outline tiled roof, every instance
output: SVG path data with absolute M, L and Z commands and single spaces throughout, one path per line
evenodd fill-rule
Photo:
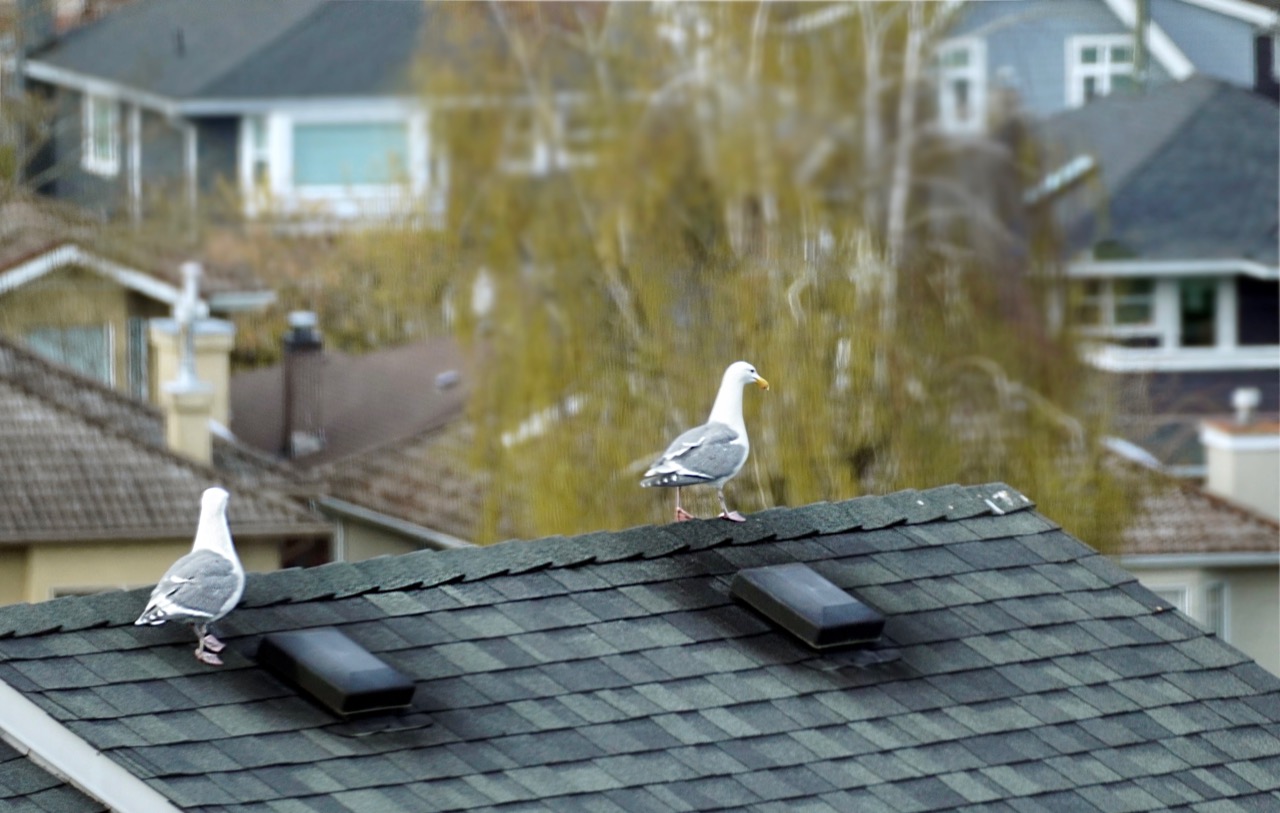
M 325 438 L 324 449 L 296 460 L 297 466 L 310 467 L 383 447 L 438 428 L 462 414 L 467 391 L 464 354 L 456 342 L 449 338 L 438 338 L 357 354 L 325 349 L 320 373 L 318 414 Z M 235 374 L 231 382 L 231 429 L 238 438 L 267 453 L 278 454 L 284 447 L 284 405 L 282 364 Z M 441 387 L 439 376 L 449 376 L 449 385 Z
M 1132 525 L 1125 530 L 1120 551 L 1122 555 L 1280 553 L 1280 523 L 1206 492 L 1192 485 L 1159 477 L 1151 493 L 1142 498 L 1142 505 Z
M 328 535 L 327 525 L 273 491 L 302 487 L 294 475 L 249 449 L 215 436 L 213 467 L 200 466 L 169 451 L 165 448 L 163 416 L 154 408 L 43 359 L 7 340 L 0 339 L 0 480 L 0 541 L 21 541 L 189 536 L 200 493 L 210 485 L 223 484 L 237 494 L 228 511 L 233 530 L 241 535 Z
M 1163 85 L 1140 97 L 1113 95 L 1052 117 L 1043 124 L 1040 135 L 1054 148 L 1058 166 L 1081 154 L 1093 155 L 1101 168 L 1101 183 L 1086 183 L 1073 192 L 1059 197 L 1055 203 L 1073 250 L 1089 249 L 1099 240 L 1113 239 L 1145 259 L 1241 258 L 1276 265 L 1278 208 L 1275 191 L 1280 179 L 1280 115 L 1274 102 L 1253 92 L 1207 76 L 1195 75 L 1185 81 Z M 1230 203 L 1206 207 L 1207 200 Z
M 758 513 L 742 524 L 703 521 L 387 558 L 251 576 L 243 603 L 221 626 L 227 666 L 212 670 L 193 659 L 188 631 L 131 627 L 146 594 L 135 590 L 0 609 L 0 679 L 183 810 L 400 812 L 472 810 L 1034 811 L 1271 810 L 1280 802 L 1280 680 L 1160 601 L 1129 575 L 1037 513 L 1026 499 L 1004 484 L 943 488 Z M 341 721 L 304 699 L 253 663 L 257 645 L 265 633 L 332 625 L 416 681 L 414 708 L 402 715 Z M 728 597 L 728 581 L 741 567 L 803 562 L 889 616 L 880 649 L 815 653 Z
M 8 813 L 107 813 L 107 808 L 44 770 L 0 739 L 0 807 Z

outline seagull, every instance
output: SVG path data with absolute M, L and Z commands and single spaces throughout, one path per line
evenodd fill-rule
M 716 486 L 722 512 L 719 517 L 738 522 L 745 521 L 738 511 L 730 511 L 724 499 L 723 485 L 740 471 L 748 456 L 749 444 L 742 413 L 742 388 L 749 383 L 755 383 L 762 389 L 769 390 L 769 384 L 749 362 L 739 361 L 730 365 L 726 370 L 707 422 L 678 436 L 655 463 L 646 471 L 640 483 L 642 487 L 676 487 L 675 521 L 694 519 L 681 507 L 680 488 L 687 485 L 707 484 Z
M 192 550 L 176 561 L 166 572 L 153 590 L 148 604 L 134 625 L 160 625 L 170 620 L 187 621 L 193 625 L 198 641 L 194 657 L 207 664 L 222 665 L 218 654 L 226 645 L 209 632 L 210 625 L 228 614 L 240 600 L 245 586 L 245 572 L 233 545 L 226 518 L 226 508 L 230 493 L 221 488 L 213 487 L 203 491 L 200 516 Z

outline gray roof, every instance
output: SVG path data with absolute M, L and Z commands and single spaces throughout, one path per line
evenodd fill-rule
M 320 519 L 281 495 L 303 485 L 295 474 L 237 443 L 215 437 L 213 466 L 202 466 L 167 450 L 163 417 L 155 407 L 128 397 L 39 356 L 6 339 L 0 338 L 0 521 L 0 542 L 21 542 L 190 536 L 202 490 L 220 484 L 237 494 L 229 509 L 230 526 L 240 535 L 326 537 L 331 531 Z
M 144 0 L 71 32 L 32 57 L 49 65 L 108 80 L 171 99 L 242 98 L 387 94 L 402 91 L 406 68 L 416 47 L 427 4 L 405 0 Z
M 1275 103 L 1256 93 L 1198 74 L 1182 82 L 1163 85 L 1142 96 L 1112 95 L 1046 120 L 1040 129 L 1050 151 L 1051 170 L 1082 154 L 1093 155 L 1101 170 L 1098 182 L 1087 181 L 1055 200 L 1055 208 L 1072 250 L 1089 249 L 1102 240 L 1115 240 L 1135 256 L 1146 259 L 1248 259 L 1271 265 L 1278 264 L 1277 242 L 1278 206 L 1275 190 L 1280 183 L 1280 114 Z
M 8 813 L 106 813 L 107 808 L 54 776 L 36 764 L 4 741 L 0 741 L 0 806 Z
M 200 811 L 370 811 L 496 810 L 1021 811 L 1272 810 L 1280 796 L 1280 680 L 1137 585 L 1135 579 L 1034 511 L 1029 501 L 1005 484 L 937 489 L 762 512 L 739 524 L 712 520 L 397 557 L 250 576 L 242 606 L 220 626 L 227 666 L 212 670 L 192 658 L 188 631 L 132 627 L 144 590 L 0 608 L 0 679 L 181 808 Z M 414 708 L 403 715 L 342 722 L 254 664 L 258 642 L 271 631 L 331 625 L 417 681 Z M 889 616 L 880 649 L 816 653 L 729 598 L 726 585 L 739 568 L 802 561 Z

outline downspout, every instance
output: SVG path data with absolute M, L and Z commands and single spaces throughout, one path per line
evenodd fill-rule
M 0 680 L 0 738 L 40 767 L 118 813 L 179 813 L 179 809 L 160 793 L 53 718 L 23 694 Z

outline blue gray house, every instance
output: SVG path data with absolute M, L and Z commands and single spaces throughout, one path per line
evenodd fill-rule
M 1272 59 L 1277 16 L 1275 8 L 1245 0 L 1004 0 L 1000 2 L 971 2 L 964 5 L 937 58 L 939 115 L 942 128 L 953 133 L 983 133 L 999 91 L 1014 91 L 1025 111 L 1038 118 L 1080 106 L 1092 99 L 1141 84 L 1154 87 L 1201 73 L 1241 87 L 1256 87 L 1274 93 L 1276 76 Z M 1140 44 L 1134 30 L 1145 15 L 1147 35 Z
M 27 26 L 24 67 L 28 86 L 56 105 L 56 128 L 35 170 L 52 176 L 42 191 L 106 213 L 139 215 L 148 204 L 167 206 L 184 199 L 192 208 L 203 194 L 224 188 L 237 193 L 249 218 L 271 211 L 344 217 L 397 210 L 405 205 L 441 207 L 446 179 L 430 137 L 429 113 L 417 102 L 408 75 L 429 5 L 391 0 L 144 0 L 56 38 L 50 25 Z

